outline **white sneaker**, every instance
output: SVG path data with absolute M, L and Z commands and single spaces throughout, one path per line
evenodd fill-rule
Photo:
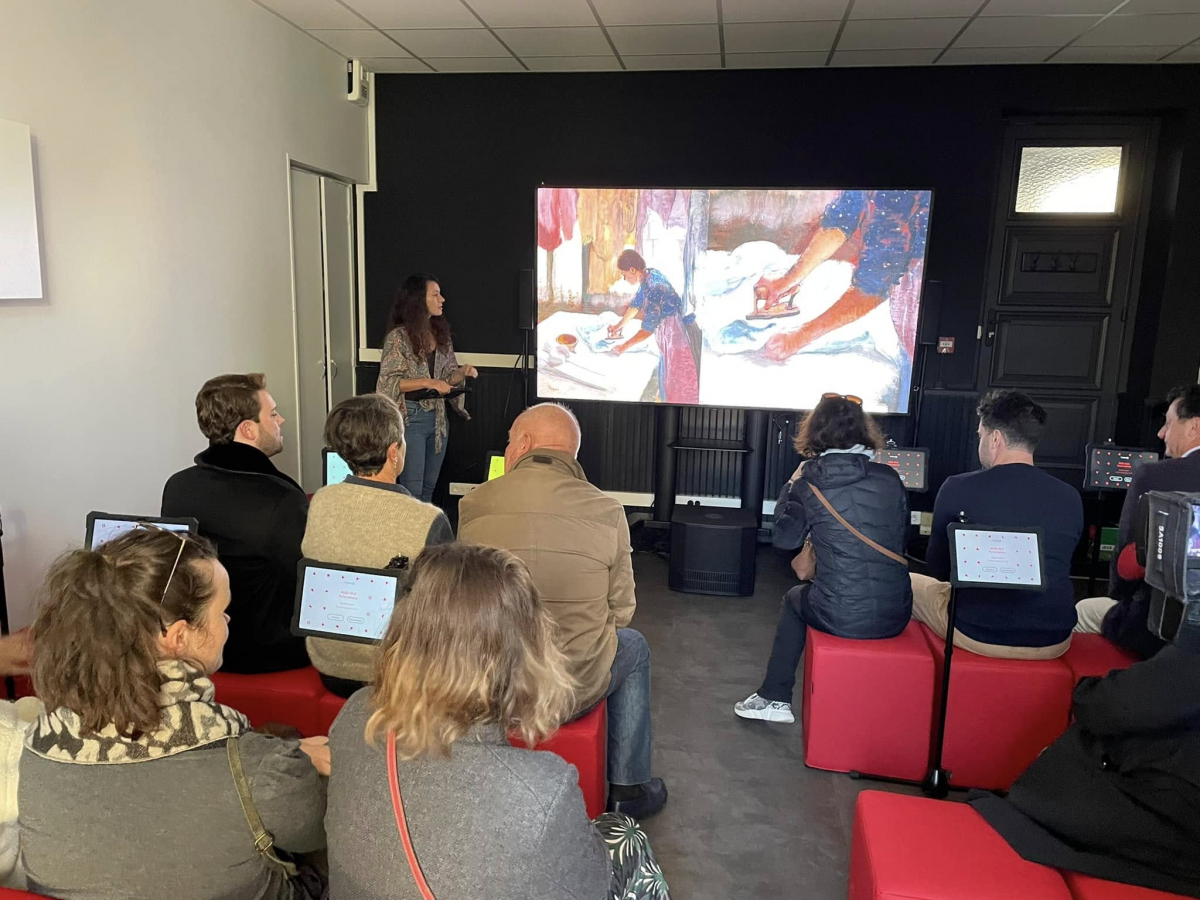
M 753 693 L 743 701 L 737 702 L 734 707 L 735 714 L 742 718 L 784 723 L 794 723 L 794 717 L 790 703 L 775 701 L 769 701 L 761 697 L 757 693 Z

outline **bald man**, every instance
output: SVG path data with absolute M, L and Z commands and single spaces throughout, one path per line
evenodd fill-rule
M 579 715 L 607 697 L 609 809 L 642 820 L 661 810 L 668 796 L 662 780 L 651 776 L 650 653 L 643 635 L 627 627 L 636 607 L 628 524 L 621 504 L 589 483 L 576 457 L 581 439 L 578 422 L 567 408 L 548 403 L 532 407 L 518 416 L 509 431 L 504 476 L 481 485 L 460 500 L 458 539 L 509 550 L 526 563 L 546 607 L 555 621 L 560 642 L 578 686 L 576 709 Z

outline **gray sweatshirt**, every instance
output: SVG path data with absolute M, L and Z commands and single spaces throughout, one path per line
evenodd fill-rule
M 435 897 L 445 900 L 606 900 L 613 873 L 605 845 L 587 818 L 576 769 L 554 754 L 510 747 L 500 727 L 478 729 L 455 744 L 451 758 L 398 762 L 398 776 L 410 833 L 418 859 Z M 419 900 L 420 896 L 406 859 L 391 803 L 384 746 L 369 746 L 364 739 L 369 688 L 352 695 L 331 728 L 332 773 L 326 819 L 329 848 L 331 900 Z
M 30 889 L 70 900 L 290 900 L 295 895 L 291 883 L 261 860 L 241 809 L 223 741 L 160 759 L 121 764 L 93 765 L 52 761 L 27 750 L 22 754 L 19 790 L 20 843 Z M 258 813 L 279 848 L 298 854 L 324 847 L 325 784 L 297 742 L 248 732 L 239 739 L 243 766 Z

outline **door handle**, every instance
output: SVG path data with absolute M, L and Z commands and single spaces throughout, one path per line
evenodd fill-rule
M 318 365 L 321 371 L 321 376 L 322 380 L 325 380 L 327 376 L 326 362 L 323 358 L 318 361 Z
M 328 363 L 329 367 L 332 369 L 331 376 L 332 379 L 336 379 L 338 375 L 338 368 L 337 364 L 335 360 L 330 359 Z
M 992 347 L 995 336 L 997 332 L 997 326 L 998 315 L 997 311 L 993 309 L 989 314 L 984 339 L 985 346 Z

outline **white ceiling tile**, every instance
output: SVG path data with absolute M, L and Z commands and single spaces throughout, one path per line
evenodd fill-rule
M 968 20 L 964 18 L 934 18 L 928 19 L 858 20 L 847 22 L 838 44 L 839 50 L 868 50 L 902 48 L 943 48 Z
M 1057 15 L 1103 15 L 1109 13 L 1120 4 L 1120 0 L 991 0 L 980 15 L 985 17 L 1006 16 Z
M 696 69 L 720 69 L 720 54 L 678 54 L 676 55 L 656 55 L 623 57 L 626 67 L 632 70 L 673 70 Z
M 753 53 L 726 53 L 726 68 L 792 68 L 824 66 L 828 55 L 828 51 L 805 51 L 805 52 Z
M 596 25 L 596 20 L 585 0 L 468 0 L 471 7 L 491 28 L 528 27 L 554 27 Z
M 682 24 L 716 23 L 716 0 L 592 0 L 602 21 L 606 25 Z
M 608 32 L 620 55 L 647 55 L 719 53 L 720 43 L 717 26 L 709 25 L 649 26 L 635 27 L 609 27 Z
M 724 26 L 726 52 L 778 52 L 828 50 L 838 30 L 839 22 L 803 22 L 799 23 L 762 23 L 732 24 Z
M 1175 52 L 1165 61 L 1174 63 L 1179 62 L 1186 62 L 1191 63 L 1200 62 L 1200 43 L 1195 43 L 1181 48 Z
M 1200 0 L 1132 0 L 1127 5 L 1122 7 L 1120 14 L 1190 13 L 1200 11 Z
M 379 73 L 426 73 L 432 71 L 422 61 L 410 57 L 406 58 L 365 58 L 361 61 L 370 70 Z
M 1056 55 L 1051 62 L 1130 63 L 1155 62 L 1171 49 L 1160 46 L 1081 46 L 1077 44 L 1066 48 Z
M 369 25 L 335 0 L 257 0 L 264 6 L 280 14 L 293 24 L 303 29 L 370 29 Z
M 953 17 L 968 17 L 975 14 L 983 0 L 856 0 L 850 19 Z
M 346 0 L 347 4 L 367 18 L 377 27 L 382 29 L 405 28 L 438 28 L 479 27 L 479 22 L 464 5 L 456 0 Z
M 525 57 L 524 61 L 532 71 L 539 72 L 620 70 L 620 65 L 616 57 L 610 53 L 606 56 L 529 57 Z
M 955 47 L 1058 47 L 1075 38 L 1097 21 L 1098 17 L 1039 17 L 977 18 L 955 42 Z
M 1169 15 L 1113 16 L 1099 23 L 1096 27 L 1080 38 L 1077 44 L 1081 46 L 1143 46 L 1152 45 L 1179 46 L 1200 36 L 1200 14 L 1177 14 Z
M 309 32 L 347 57 L 402 57 L 408 55 L 398 46 L 384 35 L 374 30 L 314 30 Z
M 1042 62 L 1054 50 L 1043 47 L 1007 47 L 985 48 L 960 48 L 956 46 L 949 49 L 939 60 L 939 64 L 1009 64 Z
M 883 50 L 839 50 L 835 52 L 831 65 L 836 66 L 892 66 L 929 65 L 941 50 L 935 49 L 885 49 Z
M 417 56 L 446 58 L 453 57 L 474 58 L 511 56 L 488 29 L 475 28 L 471 29 L 434 29 L 390 30 L 386 32 Z
M 500 58 L 431 58 L 427 60 L 438 72 L 512 72 L 525 71 L 520 63 L 510 56 Z
M 496 29 L 496 34 L 520 57 L 565 57 L 574 55 L 589 56 L 613 55 L 602 29 L 597 26 L 587 27 L 512 28 Z
M 770 0 L 723 0 L 722 10 L 724 23 L 749 22 L 774 22 L 831 20 L 840 21 L 844 15 L 848 0 Z

